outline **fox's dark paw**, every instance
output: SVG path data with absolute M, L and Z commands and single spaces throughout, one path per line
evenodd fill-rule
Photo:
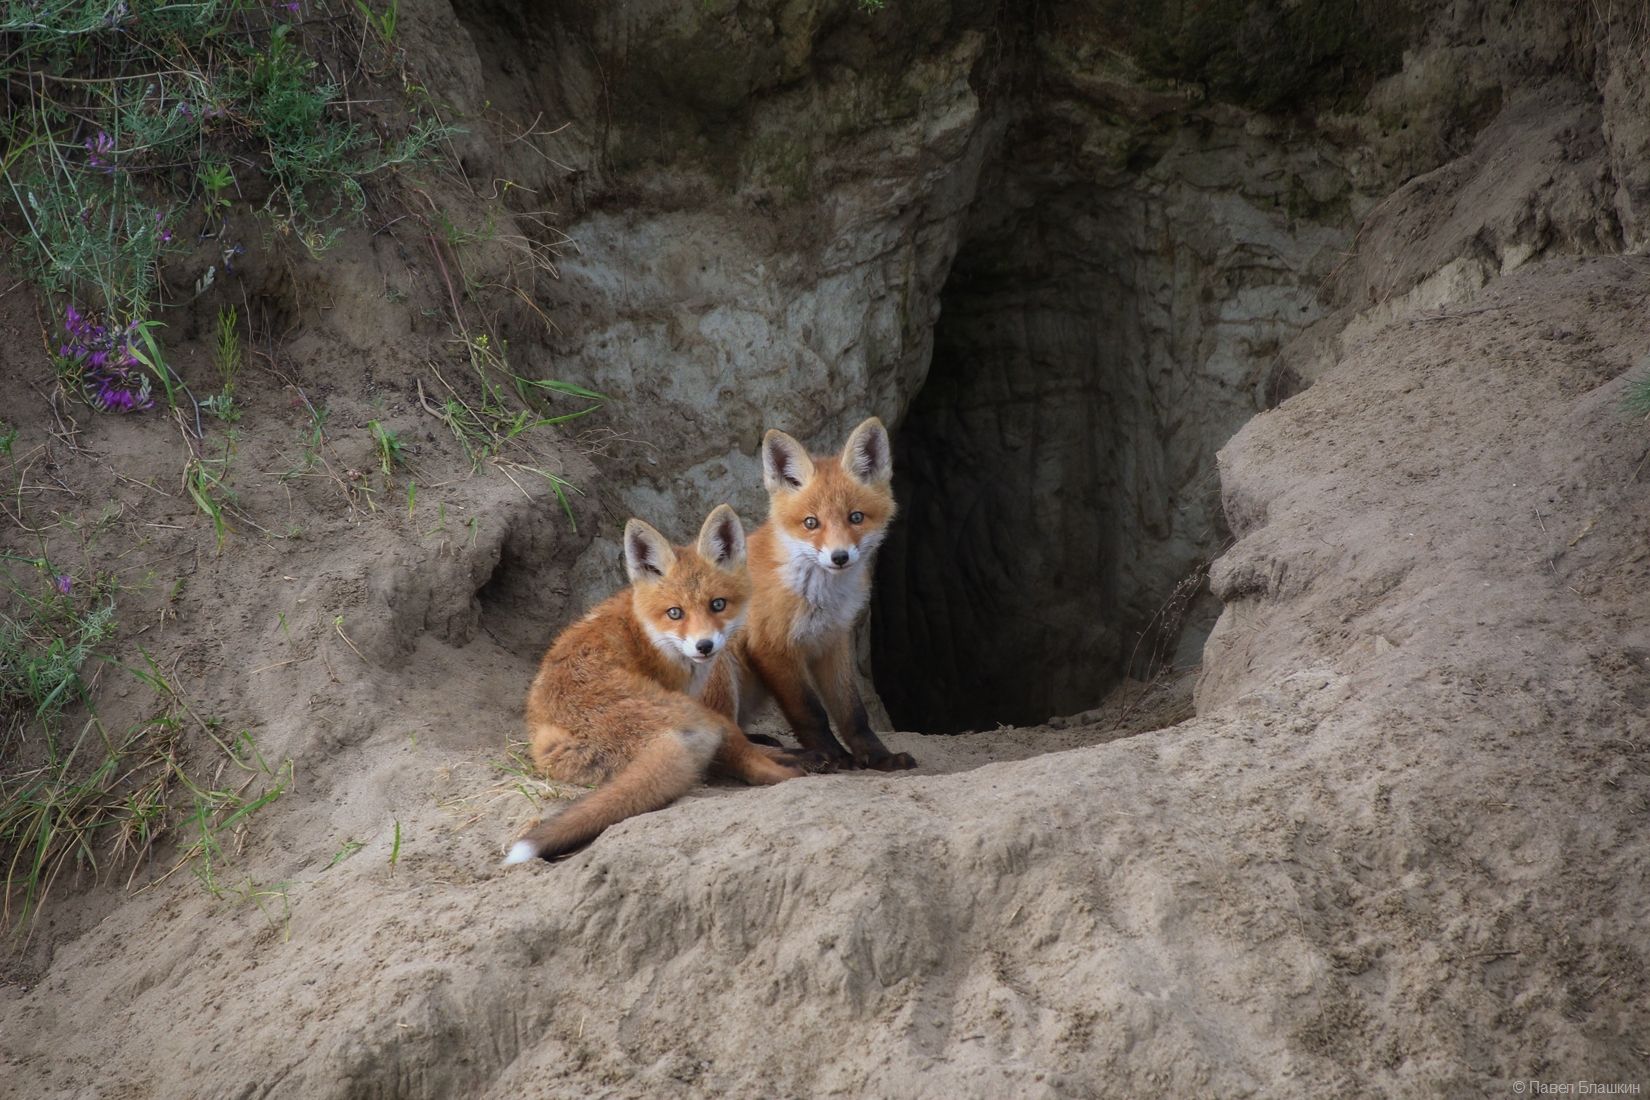
M 914 769 L 917 765 L 915 760 L 909 753 L 899 752 L 897 753 L 878 753 L 868 754 L 858 761 L 861 766 L 871 770 L 887 772 Z
M 827 753 L 809 749 L 797 749 L 789 751 L 783 762 L 803 769 L 810 774 L 828 774 L 838 771 L 843 765 L 843 761 Z

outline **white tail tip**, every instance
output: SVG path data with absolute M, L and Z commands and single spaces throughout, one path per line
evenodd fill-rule
M 536 858 L 538 853 L 534 845 L 525 839 L 515 843 L 509 850 L 504 860 L 506 866 L 530 861 Z

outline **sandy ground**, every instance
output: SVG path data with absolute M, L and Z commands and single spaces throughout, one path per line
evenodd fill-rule
M 1645 715 L 1650 594 L 1644 428 L 1618 411 L 1626 374 L 1643 350 L 1650 263 L 1606 258 L 1531 265 L 1465 305 L 1397 322 L 1358 345 L 1314 387 L 1251 424 L 1223 453 L 1223 483 L 1239 541 L 1214 572 L 1227 609 L 1207 650 L 1195 718 L 1149 733 L 1153 716 L 1181 717 L 1172 686 L 1130 718 L 1122 701 L 1088 720 L 947 739 L 895 735 L 925 766 L 912 774 L 819 776 L 767 789 L 713 788 L 619 827 L 567 862 L 503 871 L 499 845 L 532 808 L 497 764 L 531 661 L 476 629 L 462 644 L 432 628 L 400 648 L 374 630 L 371 597 L 350 614 L 360 665 L 331 650 L 336 701 L 277 718 L 295 683 L 265 689 L 270 748 L 299 760 L 299 786 L 260 822 L 236 868 L 285 894 L 277 904 L 225 904 L 179 881 L 131 897 L 74 935 L 46 929 L 50 949 L 0 993 L 6 1079 L 17 1096 L 1131 1095 L 1165 1089 L 1197 1095 L 1502 1094 L 1516 1079 L 1646 1081 L 1649 756 Z M 368 573 L 368 590 L 418 591 L 431 566 L 387 554 Z M 299 591 L 344 583 L 321 552 Z M 320 657 L 280 671 L 324 678 Z M 364 846 L 329 867 L 346 839 Z

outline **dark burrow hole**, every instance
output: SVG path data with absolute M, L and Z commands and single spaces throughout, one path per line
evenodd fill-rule
M 561 515 L 546 507 L 515 514 L 499 544 L 497 562 L 474 593 L 480 631 L 509 651 L 527 659 L 537 660 L 574 612 L 569 580 L 564 570 L 545 567 L 553 559 L 564 536 L 557 525 Z
M 1040 195 L 1039 201 L 1002 211 L 981 200 L 944 288 L 928 377 L 895 433 L 895 490 L 903 512 L 879 558 L 871 624 L 874 680 L 897 729 L 947 733 L 1035 723 L 1095 707 L 1120 680 L 1196 664 L 1219 607 L 1204 579 L 1208 564 L 1229 540 L 1218 499 L 1215 451 L 1267 401 L 1266 372 L 1276 348 L 1259 348 L 1216 371 L 1198 327 L 1218 324 L 1201 305 L 1219 285 L 1220 272 L 1139 247 L 1147 223 L 1137 192 L 1117 189 Z

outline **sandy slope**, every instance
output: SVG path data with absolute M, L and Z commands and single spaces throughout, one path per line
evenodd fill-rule
M 1207 652 L 1196 719 L 1115 741 L 1114 720 L 1057 731 L 1005 731 L 955 741 L 895 736 L 930 767 L 904 776 L 840 775 L 757 790 L 718 788 L 622 826 L 564 864 L 503 871 L 494 858 L 524 805 L 480 762 L 507 729 L 527 662 L 480 641 L 458 648 L 429 639 L 370 691 L 385 719 L 344 740 L 252 864 L 289 880 L 290 920 L 218 905 L 185 887 L 143 893 L 57 952 L 37 983 L 0 992 L 6 1078 L 19 1096 L 977 1095 L 1503 1093 L 1514 1078 L 1645 1082 L 1650 854 L 1643 826 L 1650 799 L 1650 570 L 1645 428 L 1619 414 L 1624 372 L 1644 350 L 1650 262 L 1607 258 L 1527 266 L 1468 304 L 1394 323 L 1357 346 L 1311 389 L 1251 424 L 1223 453 L 1226 505 L 1241 538 L 1214 574 L 1227 609 Z M 355 857 L 325 868 L 342 835 L 368 841 Z M 407 838 L 393 875 L 387 865 L 392 817 Z

